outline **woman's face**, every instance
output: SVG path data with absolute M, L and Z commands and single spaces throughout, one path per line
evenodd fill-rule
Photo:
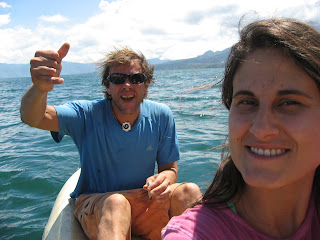
M 302 69 L 298 67 L 292 59 L 283 55 L 279 50 L 261 49 L 250 54 L 237 70 L 233 80 L 233 97 L 229 117 L 229 134 L 230 152 L 235 165 L 241 173 L 245 182 L 251 186 L 271 189 L 287 186 L 296 186 L 294 184 L 307 182 L 312 184 L 315 170 L 320 163 L 320 94 L 316 83 Z

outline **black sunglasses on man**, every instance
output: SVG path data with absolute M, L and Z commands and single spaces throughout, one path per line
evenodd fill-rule
M 119 85 L 125 83 L 125 82 L 128 77 L 130 83 L 134 84 L 138 84 L 142 83 L 146 81 L 146 76 L 142 73 L 127 74 L 119 73 L 113 73 L 107 77 L 107 80 L 114 84 L 118 84 Z

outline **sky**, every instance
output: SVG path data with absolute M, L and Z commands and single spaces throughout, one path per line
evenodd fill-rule
M 36 50 L 49 49 L 57 50 L 65 42 L 70 42 L 71 48 L 64 61 L 87 63 L 99 61 L 103 58 L 105 53 L 124 46 L 143 53 L 149 59 L 158 58 L 164 60 L 172 60 L 190 58 L 198 56 L 209 50 L 220 51 L 229 47 L 237 41 L 239 20 L 242 19 L 241 26 L 251 21 L 273 17 L 286 17 L 293 18 L 310 23 L 320 30 L 320 0 L 269 0 L 265 1 L 251 0 L 131 0 L 57 0 L 53 1 L 39 0 L 0 0 L 0 63 L 16 64 L 21 63 L 29 63 Z

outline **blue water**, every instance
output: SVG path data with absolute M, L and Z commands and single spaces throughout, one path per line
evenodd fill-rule
M 49 132 L 32 128 L 21 123 L 19 111 L 21 97 L 31 84 L 30 78 L 12 78 L 10 79 L 1 79 L 0 90 L 0 239 L 41 239 L 43 231 L 56 197 L 64 183 L 79 167 L 79 158 L 77 150 L 70 137 L 66 137 L 59 145 L 53 141 Z M 183 95 L 180 102 L 180 97 L 185 91 L 218 81 L 221 77 L 223 69 L 194 69 L 192 70 L 155 71 L 156 83 L 149 90 L 149 99 L 167 104 L 172 110 L 176 121 L 178 136 L 180 143 L 181 159 L 178 164 L 179 168 L 179 182 L 189 181 L 197 183 L 204 191 L 215 173 L 215 166 L 219 161 L 220 155 L 218 146 L 223 143 L 227 130 L 227 113 L 221 105 L 220 100 L 220 85 L 208 89 L 195 91 Z M 88 74 L 65 76 L 65 83 L 56 87 L 49 95 L 48 104 L 58 104 L 77 99 L 97 99 L 102 98 L 99 76 L 93 73 Z

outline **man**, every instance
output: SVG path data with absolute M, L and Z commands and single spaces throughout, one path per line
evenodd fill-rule
M 167 106 L 144 99 L 147 95 L 147 90 L 153 80 L 153 67 L 148 64 L 144 56 L 126 48 L 112 52 L 107 57 L 102 64 L 102 83 L 105 87 L 105 99 L 93 101 L 77 101 L 54 107 L 47 105 L 47 93 L 53 89 L 54 85 L 63 83 L 63 79 L 59 77 L 62 67 L 62 60 L 68 53 L 70 45 L 66 43 L 57 51 L 37 51 L 34 58 L 30 62 L 31 66 L 30 70 L 33 83 L 22 98 L 20 111 L 22 121 L 30 126 L 50 131 L 55 141 L 60 142 L 65 134 L 71 136 L 77 147 L 80 154 L 81 173 L 76 187 L 71 197 L 77 198 L 75 213 L 85 232 L 90 239 L 124 239 L 131 236 L 130 232 L 134 235 L 150 239 L 160 239 L 160 231 L 172 216 L 179 215 L 201 197 L 201 193 L 197 185 L 191 183 L 177 184 L 178 168 L 176 162 L 179 158 L 179 148 L 174 120 L 171 111 Z M 157 162 L 158 174 L 154 174 L 155 162 Z

